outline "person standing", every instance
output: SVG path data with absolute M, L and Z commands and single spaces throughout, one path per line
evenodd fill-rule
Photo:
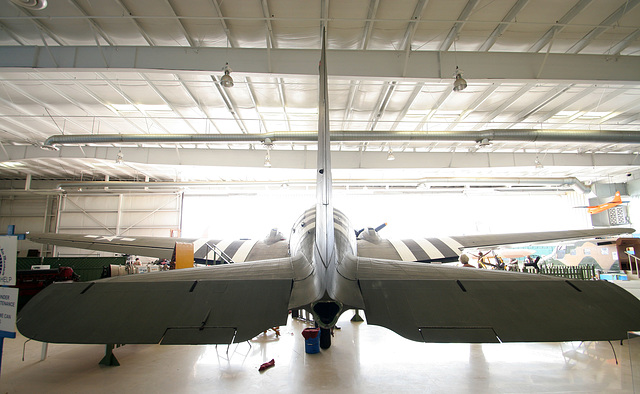
M 460 257 L 459 261 L 462 263 L 462 267 L 472 268 L 476 268 L 473 265 L 469 264 L 469 258 L 466 254 L 462 254 Z

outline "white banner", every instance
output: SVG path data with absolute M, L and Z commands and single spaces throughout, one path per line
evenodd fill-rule
M 15 333 L 16 329 L 16 321 L 18 298 L 19 288 L 0 287 L 0 331 L 3 331 L 11 333 Z
M 16 267 L 17 245 L 17 237 L 13 236 L 0 236 L 0 285 L 8 286 L 16 284 Z

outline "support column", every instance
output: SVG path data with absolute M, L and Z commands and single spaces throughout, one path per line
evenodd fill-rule
M 106 344 L 105 351 L 105 355 L 103 359 L 99 362 L 100 365 L 109 366 L 119 366 L 120 364 L 113 353 L 113 350 L 115 346 L 114 344 Z
M 41 353 L 41 357 L 40 361 L 44 361 L 46 359 L 48 351 L 48 344 L 47 342 L 43 342 L 42 344 Z

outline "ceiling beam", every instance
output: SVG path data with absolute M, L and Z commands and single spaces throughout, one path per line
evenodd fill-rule
M 439 48 L 440 51 L 447 51 L 455 40 L 460 32 L 466 21 L 477 4 L 479 0 L 468 0 L 468 1 L 458 18 L 454 25 L 450 30 L 448 34 L 444 40 L 441 44 Z
M 429 1 L 430 0 L 419 0 L 415 8 L 407 27 L 404 35 L 399 45 L 398 49 L 406 51 L 411 51 L 411 43 L 415 32 L 418 26 L 418 21 L 419 21 L 424 10 Z
M 226 88 L 222 87 L 219 79 L 214 75 L 210 75 L 220 96 L 229 112 L 232 116 L 239 128 L 242 133 L 248 133 L 246 126 L 243 121 L 239 116 L 236 109 L 235 105 L 225 90 Z
M 90 25 L 105 41 L 108 45 L 113 46 L 116 44 L 113 41 L 92 16 L 87 13 L 79 4 L 76 0 L 68 0 L 81 14 L 89 18 L 88 20 Z
M 77 81 L 74 85 L 78 87 L 95 101 L 105 107 L 110 108 L 109 103 L 106 102 L 90 89 L 81 82 Z M 130 124 L 133 128 L 137 129 L 141 133 L 148 133 L 148 131 L 142 128 L 122 113 L 119 111 L 114 111 L 119 118 L 125 121 Z
M 102 74 L 98 73 L 98 75 L 115 91 L 129 104 L 134 105 L 137 103 L 131 97 L 124 92 L 120 85 L 115 83 Z M 145 123 L 147 119 L 151 121 L 157 128 L 169 133 L 169 131 L 158 121 L 156 117 L 150 116 L 143 110 L 137 107 L 140 112 L 145 115 Z M 148 130 L 144 131 L 147 133 L 151 133 L 150 127 L 147 123 Z
M 361 49 L 363 50 L 367 49 L 373 29 L 374 19 L 376 15 L 379 4 L 379 0 L 370 0 L 369 8 L 368 10 L 367 21 L 365 22 L 365 26 L 363 30 L 363 37 L 361 45 Z
M 132 21 L 141 35 L 150 46 L 155 46 L 154 42 L 149 36 L 146 32 L 141 25 L 139 20 L 134 18 L 133 17 Z M 126 15 L 132 15 L 131 11 L 127 8 L 125 4 L 120 0 L 115 0 L 115 1 L 121 8 Z
M 196 98 L 194 94 L 181 77 L 177 74 L 174 75 L 176 79 L 184 90 L 186 94 L 193 102 L 197 107 L 200 112 L 206 116 L 206 120 L 207 124 L 211 126 L 213 131 L 214 130 L 219 133 L 220 132 L 215 123 L 211 120 L 211 116 L 208 112 L 207 108 L 202 105 L 201 101 Z
M 17 35 L 6 25 L 1 22 L 0 23 L 0 30 L 4 31 L 5 33 L 15 41 L 21 45 L 26 45 L 24 41 Z
M 60 47 L 52 46 L 46 51 L 34 46 L 0 46 L 0 70 L 7 71 L 17 69 L 39 69 L 107 71 L 102 58 L 102 53 L 110 62 L 108 71 L 154 70 L 175 72 L 186 71 L 219 72 L 221 59 L 226 59 L 233 67 L 235 73 L 269 73 L 269 58 L 273 74 L 280 75 L 302 75 L 317 76 L 318 50 L 298 49 L 270 49 L 269 55 L 267 49 L 232 48 L 138 47 Z M 640 78 L 640 56 L 622 56 L 611 62 L 611 55 L 574 55 L 566 54 L 458 52 L 457 56 L 459 64 L 473 64 L 473 78 L 477 80 L 488 79 L 519 80 L 536 79 L 544 62 L 544 68 L 539 80 L 588 81 L 628 81 L 636 83 Z M 405 61 L 403 52 L 391 51 L 327 50 L 329 72 L 332 77 L 365 78 L 391 80 L 432 78 L 441 79 L 456 67 L 456 54 L 449 52 L 414 51 L 407 61 L 406 76 L 402 75 Z M 56 59 L 55 64 L 49 53 Z
M 490 35 L 480 47 L 478 51 L 482 52 L 488 51 L 494 45 L 497 40 L 507 28 L 510 23 L 514 20 L 519 12 L 525 7 L 529 0 L 518 0 L 512 7 L 502 20 Z
M 478 130 L 482 129 L 484 125 L 490 122 L 493 122 L 496 117 L 503 113 L 506 109 L 512 105 L 521 97 L 531 90 L 536 84 L 532 82 L 525 85 L 506 99 L 505 99 L 503 103 L 493 111 L 485 115 L 480 122 L 477 123 L 473 128 L 474 130 Z
M 226 18 L 223 16 L 218 0 L 209 0 L 215 10 L 219 18 L 219 21 L 225 33 L 230 47 L 236 47 L 237 43 L 235 39 L 232 35 L 228 26 L 226 22 Z
M 385 111 L 391 97 L 397 85 L 395 81 L 391 81 L 384 84 L 384 88 L 380 92 L 377 102 L 374 109 L 371 113 L 367 129 L 371 131 L 375 130 L 377 124 L 383 115 Z
M 397 114 L 396 119 L 393 124 L 390 130 L 396 130 L 399 124 L 404 118 L 408 112 L 415 101 L 420 92 L 422 91 L 423 83 L 417 83 L 413 90 L 411 94 L 407 100 L 402 110 Z
M 55 109 L 52 105 L 43 101 L 39 98 L 29 93 L 16 84 L 8 80 L 6 80 L 2 83 L 14 90 L 27 99 L 37 104 L 43 108 L 47 114 L 49 119 L 55 127 L 53 128 L 59 130 L 63 133 L 67 131 L 63 130 L 52 115 L 58 115 L 55 117 L 61 117 L 64 121 L 76 126 L 79 129 L 90 133 L 90 130 L 86 128 L 86 126 L 78 122 L 73 118 L 65 116 L 59 109 Z M 20 113 L 27 112 L 21 106 L 13 104 L 12 106 Z M 37 116 L 32 118 L 48 125 L 49 122 Z
M 586 6 L 590 4 L 593 0 L 580 0 L 566 13 L 558 20 L 556 24 L 551 27 L 540 39 L 529 48 L 528 52 L 538 52 L 553 39 L 554 36 L 563 29 L 566 24 L 567 24 L 581 12 Z
M 268 130 L 262 114 L 259 110 L 259 105 L 254 91 L 253 84 L 250 77 L 245 78 L 246 82 L 247 90 L 250 100 L 251 100 L 257 114 L 261 129 L 268 133 Z
M 463 111 L 454 121 L 450 123 L 446 130 L 448 131 L 453 129 L 458 123 L 462 121 L 472 113 L 484 102 L 488 99 L 491 95 L 499 86 L 499 84 L 494 83 L 489 85 L 476 100 Z
M 183 20 L 177 17 L 177 13 L 175 9 L 175 6 L 173 5 L 171 0 L 166 0 L 166 2 L 171 10 L 172 14 L 175 16 L 178 23 L 179 28 L 187 41 L 190 47 L 194 47 L 196 46 L 193 40 L 187 30 L 184 24 Z
M 139 73 L 140 77 L 147 82 L 149 86 L 164 103 L 171 108 L 171 111 L 179 116 L 179 117 L 194 133 L 198 133 L 198 130 L 193 126 L 189 120 L 184 118 L 184 117 L 179 110 L 160 90 L 144 73 Z
M 425 123 L 427 123 L 435 114 L 440 107 L 447 99 L 453 92 L 453 90 L 448 88 L 442 93 L 441 93 L 437 101 L 417 125 L 414 130 L 416 131 L 420 131 Z
M 606 52 L 615 56 L 619 56 L 624 49 L 625 49 L 640 37 L 640 29 L 636 29 L 635 31 L 631 33 L 621 41 L 611 47 L 611 48 Z
M 27 16 L 36 27 L 40 31 L 44 32 L 60 46 L 66 45 L 66 43 L 58 36 L 54 33 L 45 25 L 39 20 L 35 18 L 33 14 L 30 11 L 11 2 L 10 2 L 12 6 L 16 8 L 20 12 Z
M 616 23 L 626 14 L 639 4 L 640 4 L 640 0 L 627 0 L 621 6 L 604 20 L 600 24 L 599 26 L 592 29 L 586 35 L 567 50 L 567 53 L 572 54 L 576 54 L 580 52 L 595 39 L 604 32 L 611 28 Z
M 272 24 L 270 19 L 271 15 L 268 5 L 267 0 L 262 0 L 261 5 L 262 5 L 263 15 L 265 19 L 265 24 L 267 31 L 267 43 L 266 41 L 267 48 L 277 48 L 277 43 L 274 36 Z
M 517 124 L 524 121 L 530 116 L 534 114 L 538 111 L 561 95 L 568 90 L 574 85 L 571 84 L 567 85 L 563 84 L 559 84 L 558 86 L 552 89 L 548 92 L 541 98 L 535 101 L 528 106 L 524 108 L 519 112 L 513 116 L 514 121 L 509 127 L 513 127 Z
M 46 128 L 40 127 L 36 128 L 31 126 L 27 123 L 13 119 L 7 116 L 0 117 L 1 122 L 11 123 L 14 127 L 12 130 L 2 126 L 2 133 L 10 134 L 14 137 L 13 141 L 21 141 L 34 143 L 33 137 L 26 135 L 25 131 L 31 132 L 32 134 L 41 138 L 47 138 L 48 130 L 56 128 L 48 123 Z M 13 109 L 18 113 L 24 114 L 30 117 L 36 118 L 37 116 L 26 111 L 24 109 L 8 100 L 0 97 L 0 104 L 5 105 Z M 40 119 L 39 122 L 45 122 L 44 119 Z M 1 138 L 6 141 L 9 139 Z
M 349 93 L 347 99 L 344 116 L 342 121 L 343 123 L 343 127 L 347 130 L 350 123 L 350 118 L 354 108 L 355 97 L 360 85 L 360 81 L 350 81 Z
M 321 0 L 321 22 L 320 37 L 322 37 L 322 32 L 326 32 L 327 31 L 329 15 L 329 1 L 331 0 Z

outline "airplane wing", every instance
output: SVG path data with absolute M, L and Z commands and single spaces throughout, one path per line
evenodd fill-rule
M 288 258 L 248 263 L 241 263 L 117 277 L 90 282 L 54 283 L 46 288 L 23 308 L 18 316 L 17 327 L 24 336 L 41 341 L 57 343 L 198 344 L 230 343 L 249 340 L 267 328 L 286 324 L 290 300 L 296 284 L 307 274 L 296 275 L 296 267 L 302 264 L 300 260 Z
M 364 303 L 367 323 L 386 327 L 411 340 L 429 342 L 462 342 L 473 343 L 626 339 L 629 327 L 640 327 L 640 316 L 637 312 L 640 301 L 620 287 L 605 281 L 582 281 L 532 274 L 480 270 L 476 269 L 363 258 L 356 258 L 357 279 Z M 617 300 L 613 303 L 606 300 Z
M 283 258 L 288 256 L 288 244 L 283 239 L 276 242 L 269 242 L 243 239 L 239 240 L 158 237 L 138 236 L 121 236 L 39 233 L 29 233 L 26 238 L 34 242 L 82 249 L 106 251 L 116 253 L 154 257 L 161 259 L 171 259 L 177 242 L 193 244 L 194 248 L 194 257 L 196 261 L 215 260 L 216 250 L 224 252 L 232 261 L 237 262 L 253 261 L 269 259 Z
M 613 228 L 608 228 L 539 232 L 459 236 L 432 238 L 421 238 L 397 240 L 377 239 L 373 242 L 363 239 L 358 239 L 357 251 L 359 257 L 374 258 L 403 261 L 436 262 L 449 262 L 457 260 L 464 249 L 471 248 L 493 247 L 518 244 L 528 244 L 552 241 L 563 241 L 573 239 L 579 239 L 635 233 L 633 228 Z

